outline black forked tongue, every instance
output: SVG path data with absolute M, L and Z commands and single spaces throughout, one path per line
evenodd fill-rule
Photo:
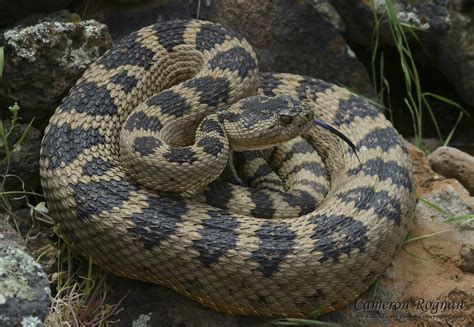
M 350 147 L 353 151 L 357 158 L 360 164 L 361 162 L 357 153 L 357 148 L 349 138 L 341 132 L 332 126 L 323 121 L 319 119 L 315 119 L 313 122 L 317 125 L 322 127 L 328 130 L 336 135 L 346 142 Z

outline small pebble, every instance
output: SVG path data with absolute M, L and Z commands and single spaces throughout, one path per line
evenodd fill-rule
M 452 147 L 442 146 L 435 150 L 428 158 L 434 171 L 448 178 L 455 178 L 472 194 L 474 194 L 474 157 L 462 151 Z

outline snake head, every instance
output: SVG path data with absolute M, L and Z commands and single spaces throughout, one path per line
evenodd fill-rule
M 260 96 L 254 96 L 245 98 L 230 107 L 229 112 L 234 112 L 233 119 L 224 120 L 224 125 L 232 150 L 238 151 L 264 149 L 290 140 L 300 135 L 307 133 L 313 125 L 314 111 L 310 105 L 288 95 L 279 95 L 274 97 Z
M 357 148 L 354 144 L 348 137 L 338 130 L 332 126 L 325 122 L 320 119 L 316 119 L 312 122 L 317 125 L 326 129 L 333 133 L 339 137 L 347 143 L 353 151 L 357 158 L 359 162 L 360 164 L 361 162 L 357 153 Z

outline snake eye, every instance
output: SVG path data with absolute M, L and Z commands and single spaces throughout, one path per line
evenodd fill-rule
M 282 123 L 286 125 L 290 124 L 292 121 L 293 117 L 292 117 L 288 115 L 280 115 L 279 118 Z

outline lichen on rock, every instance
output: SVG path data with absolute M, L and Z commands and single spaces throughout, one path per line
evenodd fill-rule
M 64 95 L 75 83 L 87 66 L 99 57 L 113 44 L 106 26 L 94 20 L 81 21 L 79 15 L 60 13 L 38 21 L 32 25 L 26 26 L 19 25 L 3 32 L 0 37 L 5 48 L 5 64 L 3 77 L 0 81 L 0 102 L 8 106 L 17 101 L 22 109 L 23 118 L 30 119 L 35 116 L 37 126 L 45 125 L 47 120 Z
M 51 294 L 47 277 L 39 264 L 28 254 L 24 250 L 23 246 L 18 242 L 18 238 L 15 233 L 8 224 L 5 216 L 0 216 L 0 326 L 17 326 L 21 324 L 28 326 L 39 326 L 47 314 L 49 306 Z

